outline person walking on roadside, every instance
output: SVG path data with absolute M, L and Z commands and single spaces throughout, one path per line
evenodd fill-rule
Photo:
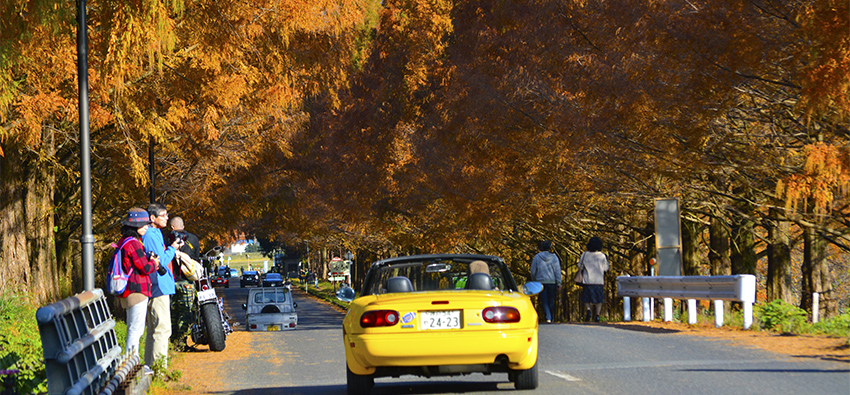
M 544 314 L 546 323 L 551 323 L 553 319 L 553 315 L 555 311 L 555 296 L 560 291 L 561 285 L 561 272 L 560 261 L 557 255 L 552 252 L 552 242 L 547 240 L 539 243 L 538 248 L 540 252 L 533 258 L 530 270 L 532 280 L 539 282 L 543 285 L 543 289 L 540 293 L 539 300 L 543 307 Z
M 122 246 L 120 250 L 122 266 L 125 273 L 130 273 L 125 291 L 118 297 L 119 304 L 126 312 L 127 332 L 125 353 L 139 356 L 140 339 L 145 329 L 145 320 L 148 300 L 151 295 L 151 289 L 150 274 L 156 271 L 160 263 L 158 257 L 148 258 L 141 240 L 149 228 L 150 218 L 147 212 L 140 208 L 130 208 L 126 219 L 122 221 L 121 236 L 118 246 Z M 144 369 L 145 374 L 151 374 L 152 370 L 145 364 Z
M 604 274 L 609 268 L 609 263 L 605 254 L 601 252 L 602 246 L 601 238 L 593 236 L 587 243 L 587 251 L 582 254 L 578 264 L 579 270 L 584 270 L 584 279 L 580 298 L 581 302 L 585 304 L 586 308 L 585 321 L 589 322 L 592 318 L 594 322 L 599 322 L 603 301 L 604 303 Z
M 167 226 L 168 214 L 165 206 L 159 203 L 151 203 L 147 209 L 152 226 L 148 229 L 142 239 L 146 251 L 159 256 L 161 264 L 156 272 L 150 274 L 151 286 L 151 297 L 148 304 L 146 330 L 145 364 L 153 368 L 155 362 L 161 360 L 163 369 L 168 367 L 168 345 L 172 330 L 171 325 L 171 313 L 170 296 L 176 294 L 174 272 L 172 264 L 176 251 L 182 244 L 182 240 L 175 240 L 169 247 L 165 246 L 161 229 Z

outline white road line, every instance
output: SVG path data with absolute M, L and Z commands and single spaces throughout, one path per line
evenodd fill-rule
M 581 379 L 575 377 L 565 373 L 557 372 L 546 370 L 545 373 L 558 377 L 570 382 L 581 381 Z

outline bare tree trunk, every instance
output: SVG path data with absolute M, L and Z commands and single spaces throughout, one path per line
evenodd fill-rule
M 831 297 L 831 292 L 832 288 L 830 271 L 826 261 L 826 244 L 825 240 L 817 235 L 816 230 L 811 227 L 804 228 L 804 257 L 802 269 L 802 275 L 801 298 L 800 307 L 808 311 L 813 311 L 813 293 L 817 292 L 820 296 L 819 303 L 819 316 L 823 319 L 833 316 L 837 311 L 837 307 Z
M 709 247 L 710 274 L 715 276 L 722 275 L 732 275 L 732 268 L 730 252 L 730 242 L 728 230 L 719 217 L 714 216 L 710 219 L 709 232 Z M 724 301 L 724 311 L 731 311 L 731 302 Z
M 25 197 L 26 196 L 24 182 L 27 178 L 27 169 L 18 147 L 4 146 L 5 156 L 0 156 L 0 186 L 0 260 L 4 266 L 3 274 L 0 278 L 0 294 L 16 293 L 28 288 L 30 274 L 29 265 L 29 257 L 26 238 Z
M 57 265 L 54 237 L 54 213 L 53 194 L 55 190 L 55 176 L 53 168 L 48 165 L 40 163 L 32 166 L 30 175 L 27 180 L 26 213 L 27 237 L 30 254 L 30 263 L 32 279 L 30 288 L 42 304 L 50 303 L 60 299 L 59 276 Z M 52 128 L 43 128 L 43 133 L 40 157 L 53 158 L 55 154 Z
M 683 275 L 690 276 L 700 275 L 699 268 L 700 270 L 699 237 L 700 227 L 699 223 L 688 221 L 682 221 L 682 255 L 684 271 Z
M 731 233 L 732 239 L 730 260 L 731 258 L 732 274 L 756 274 L 756 265 L 757 261 L 755 251 L 754 225 L 752 220 L 745 218 L 741 218 L 738 222 L 733 224 L 733 228 Z
M 794 298 L 791 290 L 792 280 L 790 272 L 791 258 L 791 249 L 789 243 L 789 232 L 790 226 L 788 221 L 784 221 L 784 214 L 778 209 L 773 208 L 769 210 L 771 219 L 767 222 L 769 243 L 767 247 L 768 264 L 766 288 L 768 302 L 778 299 L 790 304 L 794 303 Z
M 708 256 L 710 264 L 710 275 L 730 275 L 732 272 L 731 265 L 729 235 L 727 230 L 720 219 L 713 216 L 710 220 L 709 232 L 710 238 L 709 242 L 710 248 Z

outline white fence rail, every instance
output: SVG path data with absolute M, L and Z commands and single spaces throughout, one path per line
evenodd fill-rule
M 731 276 L 643 276 L 637 277 L 623 276 L 617 277 L 618 289 L 618 296 L 624 297 L 624 309 L 630 309 L 630 297 L 643 297 L 643 321 L 649 321 L 651 316 L 649 312 L 650 298 L 664 298 L 664 321 L 672 321 L 672 299 L 688 300 L 689 314 L 689 323 L 695 324 L 697 315 L 696 306 L 696 300 L 714 300 L 715 314 L 715 324 L 718 328 L 723 325 L 723 301 L 738 301 L 743 303 L 743 314 L 744 328 L 749 329 L 752 324 L 752 306 L 755 301 L 756 291 L 756 278 L 752 275 L 735 275 Z M 626 321 L 630 320 L 630 311 L 624 314 Z

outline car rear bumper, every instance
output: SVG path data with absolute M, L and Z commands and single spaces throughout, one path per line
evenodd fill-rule
M 518 370 L 530 369 L 536 362 L 538 350 L 537 328 L 494 331 L 471 331 L 467 333 L 425 332 L 394 334 L 364 334 L 344 336 L 347 363 L 352 372 L 359 375 L 375 374 L 377 367 L 447 366 L 470 365 L 479 365 L 483 368 L 474 371 L 489 372 L 488 364 L 505 363 L 509 369 Z
M 246 327 L 248 331 L 276 331 L 293 330 L 297 328 L 297 313 L 262 313 L 260 314 L 251 314 L 246 317 Z

